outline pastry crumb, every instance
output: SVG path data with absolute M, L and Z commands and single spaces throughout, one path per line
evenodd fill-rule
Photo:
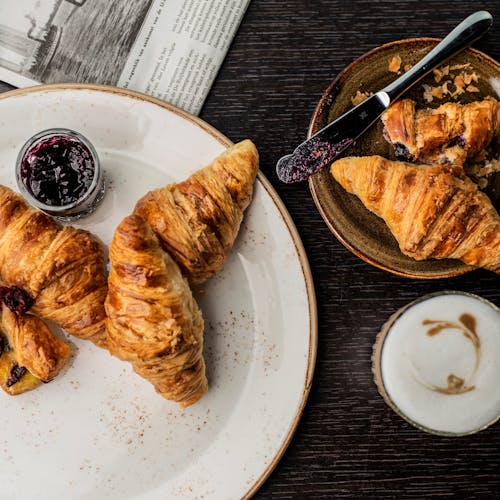
M 424 84 L 422 86 L 424 90 L 423 96 L 426 102 L 429 103 L 433 101 L 433 97 L 432 93 L 433 89 L 430 85 Z
M 389 62 L 388 68 L 390 72 L 397 73 L 400 71 L 402 61 L 400 56 L 398 55 L 392 58 Z
M 493 159 L 485 160 L 485 164 L 477 163 L 472 165 L 467 168 L 468 175 L 484 178 L 488 177 L 496 173 L 500 173 L 500 159 L 492 158 Z M 483 158 L 477 158 L 481 161 Z
M 370 92 L 362 92 L 358 90 L 355 95 L 351 97 L 351 101 L 353 105 L 357 105 L 364 101 L 374 93 Z
M 462 64 L 458 64 L 450 66 L 450 71 L 453 71 L 458 70 L 471 68 L 471 63 L 466 63 Z
M 476 92 L 480 92 L 480 91 L 476 86 L 472 85 L 468 85 L 466 88 L 467 91 L 472 93 Z
M 478 83 L 479 77 L 475 71 L 470 71 L 472 68 L 470 62 L 465 64 L 447 65 L 433 69 L 434 82 L 442 84 L 438 86 L 433 86 L 426 84 L 423 85 L 423 97 L 428 104 L 435 99 L 443 99 L 447 96 L 455 98 L 467 92 L 474 93 L 479 92 L 479 88 L 472 83 Z M 452 73 L 457 71 L 461 71 L 458 73 Z
M 442 80 L 442 78 L 449 75 L 449 71 L 450 69 L 448 65 L 437 68 L 436 67 L 433 71 L 435 82 L 438 83 Z
M 500 173 L 500 159 L 494 157 L 489 159 L 484 150 L 474 158 L 474 163 L 466 165 L 465 168 L 466 173 L 473 181 L 477 183 L 478 187 L 483 190 L 487 188 L 494 177 L 494 175 Z

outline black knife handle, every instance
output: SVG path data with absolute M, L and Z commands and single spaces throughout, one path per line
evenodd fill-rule
M 468 17 L 457 26 L 433 49 L 429 53 L 407 72 L 383 89 L 389 96 L 392 101 L 397 98 L 410 87 L 416 83 L 433 69 L 458 53 L 479 38 L 491 27 L 493 19 L 490 13 L 486 11 L 478 11 Z

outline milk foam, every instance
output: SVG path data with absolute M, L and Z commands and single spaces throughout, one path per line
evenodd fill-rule
M 381 356 L 381 372 L 383 384 L 389 397 L 399 411 L 415 423 L 435 431 L 461 434 L 478 430 L 495 420 L 500 414 L 500 313 L 492 305 L 472 296 L 452 293 L 430 297 L 411 306 L 396 319 L 386 335 Z M 459 319 L 465 314 L 475 319 L 475 335 Z M 437 326 L 439 331 L 429 336 L 428 331 Z M 425 320 L 436 322 L 424 325 Z

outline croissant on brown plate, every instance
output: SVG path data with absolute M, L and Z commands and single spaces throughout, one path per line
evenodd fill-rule
M 137 373 L 152 383 L 158 393 L 167 399 L 177 402 L 183 407 L 193 404 L 208 390 L 203 355 L 203 319 L 186 280 L 175 262 L 160 246 L 158 240 L 147 223 L 136 214 L 125 218 L 116 229 L 110 248 L 111 271 L 109 277 L 109 291 L 106 301 L 108 346 L 111 353 L 119 358 L 130 362 Z
M 342 158 L 331 165 L 331 174 L 348 192 L 356 195 L 368 209 L 383 218 L 397 241 L 402 252 L 417 260 L 432 258 L 447 258 L 458 259 L 472 266 L 485 268 L 500 273 L 500 217 L 488 198 L 464 173 L 461 167 L 445 165 L 418 165 L 387 160 L 379 156 Z
M 4 391 L 11 395 L 16 395 L 34 389 L 43 382 L 48 382 L 58 375 L 69 359 L 72 350 L 66 343 L 54 336 L 48 326 L 39 318 L 31 314 L 17 314 L 9 309 L 6 305 L 3 305 L 0 315 L 0 385 Z
M 32 311 L 45 319 L 53 321 L 71 334 L 84 339 L 88 339 L 101 346 L 105 345 L 105 317 L 104 302 L 107 291 L 107 282 L 104 250 L 95 237 L 86 231 L 67 226 L 63 226 L 47 215 L 29 206 L 20 195 L 4 186 L 0 186 L 0 277 L 7 285 L 19 287 L 28 293 L 34 301 Z
M 395 154 L 400 159 L 428 164 L 451 164 L 461 166 L 468 159 L 473 157 L 491 143 L 494 138 L 500 136 L 500 102 L 490 97 L 485 100 L 462 105 L 458 103 L 448 102 L 435 109 L 416 109 L 416 103 L 410 99 L 404 99 L 393 103 L 381 117 L 384 124 L 384 136 L 395 148 Z
M 146 220 L 158 238 L 163 249 L 171 255 L 191 284 L 200 284 L 221 270 L 237 236 L 244 212 L 252 199 L 253 187 L 258 168 L 258 152 L 251 140 L 244 140 L 225 151 L 206 167 L 196 172 L 183 182 L 166 186 L 147 193 L 136 205 L 134 212 Z

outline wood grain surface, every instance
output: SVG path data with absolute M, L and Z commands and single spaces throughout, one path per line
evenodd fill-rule
M 390 410 L 379 395 L 372 380 L 370 359 L 374 338 L 384 322 L 395 310 L 423 294 L 443 290 L 460 290 L 478 294 L 500 305 L 499 278 L 492 273 L 479 270 L 457 278 L 433 281 L 419 281 L 400 278 L 372 267 L 351 254 L 332 236 L 314 206 L 307 185 L 285 186 L 278 181 L 274 169 L 276 161 L 305 138 L 310 118 L 323 90 L 346 65 L 370 49 L 389 41 L 418 36 L 442 37 L 474 10 L 488 9 L 496 19 L 493 29 L 473 46 L 500 60 L 500 1 L 456 0 L 452 1 L 326 0 L 252 0 L 250 6 L 200 116 L 235 141 L 248 137 L 254 140 L 261 152 L 261 168 L 283 199 L 296 224 L 308 254 L 316 288 L 319 318 L 319 340 L 317 366 L 309 400 L 295 436 L 279 464 L 257 494 L 255 498 L 500 498 L 500 422 L 477 435 L 459 438 L 444 438 L 428 435 L 413 428 Z M 0 90 L 8 90 L 8 86 L 0 84 Z
M 304 140 L 313 110 L 324 89 L 347 64 L 378 45 L 403 38 L 425 36 L 442 37 L 474 10 L 488 9 L 496 20 L 493 29 L 474 46 L 498 60 L 500 56 L 500 0 L 482 1 L 294 0 L 286 2 L 274 0 L 253 0 L 201 114 L 203 118 L 234 140 L 251 137 L 261 152 L 261 167 L 284 201 L 298 228 L 308 254 L 317 292 L 319 321 L 319 340 L 317 366 L 309 401 L 292 443 L 273 473 L 257 494 L 256 498 L 420 498 L 435 497 L 500 498 L 500 423 L 474 436 L 461 438 L 441 438 L 418 431 L 394 414 L 383 402 L 372 381 L 370 359 L 375 336 L 389 315 L 408 302 L 424 294 L 445 289 L 461 290 L 476 293 L 500 305 L 500 279 L 492 273 L 476 271 L 458 278 L 434 281 L 419 281 L 400 278 L 371 267 L 350 253 L 332 236 L 316 209 L 306 185 L 286 186 L 278 181 L 274 169 L 277 159 Z

